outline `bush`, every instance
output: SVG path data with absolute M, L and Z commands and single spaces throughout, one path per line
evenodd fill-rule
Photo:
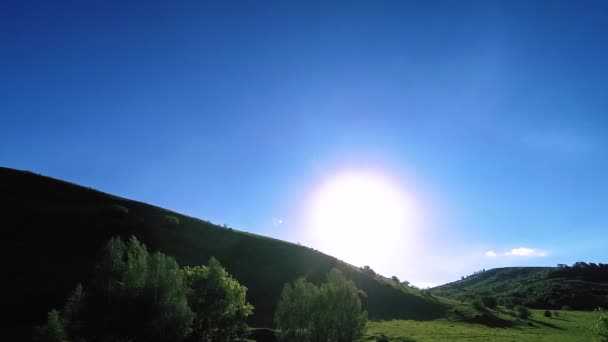
M 591 328 L 592 333 L 594 338 L 594 341 L 599 342 L 608 342 L 608 314 L 601 314 L 595 321 Z
M 107 217 L 114 218 L 123 218 L 127 217 L 129 213 L 129 209 L 126 207 L 119 204 L 112 204 L 102 208 L 102 214 Z
M 473 308 L 477 309 L 482 311 L 487 309 L 486 308 L 483 303 L 481 299 L 478 298 L 478 299 L 473 300 L 471 304 L 472 304 Z
M 529 309 L 524 306 L 520 305 L 516 305 L 514 309 L 518 317 L 526 319 L 526 318 L 530 317 L 530 313 Z
M 493 309 L 496 308 L 497 305 L 497 301 L 495 297 L 489 296 L 485 296 L 480 299 L 485 307 Z
M 320 286 L 316 286 L 302 278 L 298 279 L 292 284 L 286 284 L 281 295 L 275 314 L 275 321 L 279 330 L 278 339 L 285 341 L 353 341 L 362 336 L 364 332 L 367 319 L 367 314 L 362 308 L 359 296 L 360 292 L 351 280 L 347 280 L 339 270 L 333 269 L 328 273 L 327 282 Z
M 552 315 L 551 311 L 547 310 L 544 312 L 544 316 L 546 317 L 550 317 L 548 318 L 552 317 Z
M 553 314 L 554 317 L 559 317 L 559 311 L 554 311 Z
M 168 226 L 178 226 L 180 223 L 179 219 L 176 216 L 172 215 L 165 215 L 163 219 L 163 223 Z

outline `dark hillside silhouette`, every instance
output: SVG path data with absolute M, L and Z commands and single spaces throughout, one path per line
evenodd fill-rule
M 69 292 L 83 279 L 89 279 L 100 248 L 111 237 L 119 235 L 125 238 L 135 234 L 151 251 L 159 251 L 172 256 L 183 266 L 205 265 L 210 257 L 215 257 L 242 284 L 248 288 L 248 298 L 256 310 L 249 323 L 255 327 L 272 327 L 274 311 L 284 284 L 303 276 L 315 283 L 321 282 L 332 268 L 337 268 L 367 294 L 363 304 L 371 319 L 432 319 L 444 316 L 445 304 L 408 287 L 398 286 L 391 280 L 363 272 L 359 269 L 312 249 L 283 241 L 227 228 L 147 204 L 122 198 L 66 182 L 18 170 L 0 168 L 0 207 L 2 211 L 4 266 L 7 275 L 4 281 L 7 295 L 5 309 L 11 313 L 2 332 L 5 337 L 25 336 L 33 325 L 39 324 L 46 320 L 49 308 L 61 306 Z

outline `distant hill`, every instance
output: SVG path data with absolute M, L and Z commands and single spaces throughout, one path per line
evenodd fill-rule
M 147 204 L 122 198 L 70 183 L 19 170 L 0 168 L 0 217 L 3 229 L 2 250 L 4 300 L 3 307 L 9 318 L 3 321 L 2 336 L 26 336 L 33 325 L 41 323 L 51 308 L 61 306 L 67 295 L 78 283 L 88 279 L 100 248 L 110 237 L 135 235 L 153 251 L 158 250 L 175 257 L 181 265 L 205 264 L 213 255 L 243 284 L 248 287 L 248 299 L 256 307 L 250 325 L 260 327 L 272 327 L 274 310 L 283 285 L 303 275 L 314 282 L 321 281 L 332 267 L 338 267 L 367 294 L 364 304 L 371 319 L 406 319 L 429 320 L 444 316 L 450 306 L 449 301 L 440 300 L 416 289 L 396 284 L 390 280 L 367 272 L 312 249 L 287 242 L 224 227 Z M 202 192 L 199 196 L 214 196 Z
M 481 272 L 461 280 L 433 288 L 429 291 L 438 296 L 465 301 L 470 301 L 485 296 L 493 296 L 497 298 L 498 304 L 508 306 L 520 304 L 533 308 L 542 309 L 560 309 L 566 305 L 577 310 L 587 310 L 594 309 L 599 306 L 608 306 L 608 265 L 579 262 L 571 266 L 563 265 L 559 267 L 510 267 L 493 269 Z

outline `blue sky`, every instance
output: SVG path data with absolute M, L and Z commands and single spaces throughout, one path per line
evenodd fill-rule
M 0 165 L 29 170 L 164 207 L 243 230 L 308 244 L 306 209 L 313 192 L 342 170 L 380 170 L 413 199 L 421 213 L 407 245 L 387 252 L 379 245 L 366 250 L 373 269 L 423 285 L 450 281 L 483 268 L 512 265 L 550 265 L 580 261 L 606 262 L 608 215 L 608 9 L 604 1 L 466 2 L 439 1 L 269 2 L 125 2 L 120 1 L 48 2 L 2 1 L 0 11 Z

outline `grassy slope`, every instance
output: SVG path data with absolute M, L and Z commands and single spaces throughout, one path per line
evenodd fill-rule
M 274 309 L 283 285 L 299 276 L 306 276 L 313 281 L 320 281 L 331 267 L 338 267 L 356 282 L 368 295 L 365 305 L 372 319 L 398 318 L 403 319 L 429 320 L 444 316 L 450 304 L 411 288 L 398 288 L 384 278 L 368 276 L 358 269 L 309 248 L 278 240 L 225 228 L 143 203 L 121 198 L 65 182 L 17 170 L 0 168 L 0 203 L 3 233 L 3 283 L 7 297 L 2 306 L 10 315 L 1 334 L 8 336 L 29 331 L 31 326 L 43 320 L 48 310 L 63 303 L 66 295 L 78 282 L 88 279 L 99 249 L 109 237 L 119 234 L 123 236 L 136 235 L 152 250 L 158 250 L 173 256 L 183 265 L 204 264 L 213 255 L 242 283 L 248 287 L 248 299 L 256 306 L 251 324 L 255 326 L 271 326 Z M 178 217 L 180 222 L 176 227 L 163 222 L 163 217 L 168 214 Z M 117 205 L 127 208 L 129 214 L 123 215 L 111 209 Z
M 461 300 L 470 301 L 483 295 L 491 295 L 500 298 L 510 297 L 523 300 L 533 299 L 528 305 L 538 308 L 560 308 L 564 305 L 568 305 L 577 309 L 591 309 L 597 306 L 608 304 L 608 284 L 558 278 L 547 278 L 548 273 L 556 268 L 550 267 L 507 267 L 489 270 L 469 277 L 465 279 L 433 288 L 431 292 L 439 296 Z
M 514 318 L 509 310 L 494 311 L 493 313 L 503 320 L 509 322 L 511 326 L 507 328 L 471 323 L 462 320 L 444 319 L 429 321 L 397 320 L 390 321 L 372 322 L 368 324 L 367 340 L 372 341 L 381 334 L 386 335 L 392 341 L 415 341 L 419 342 L 434 341 L 512 341 L 522 342 L 529 341 L 574 342 L 578 341 L 586 342 L 591 340 L 590 327 L 597 315 L 593 312 L 569 311 L 559 311 L 559 317 L 545 318 L 542 310 L 533 310 L 530 319 L 524 320 Z

